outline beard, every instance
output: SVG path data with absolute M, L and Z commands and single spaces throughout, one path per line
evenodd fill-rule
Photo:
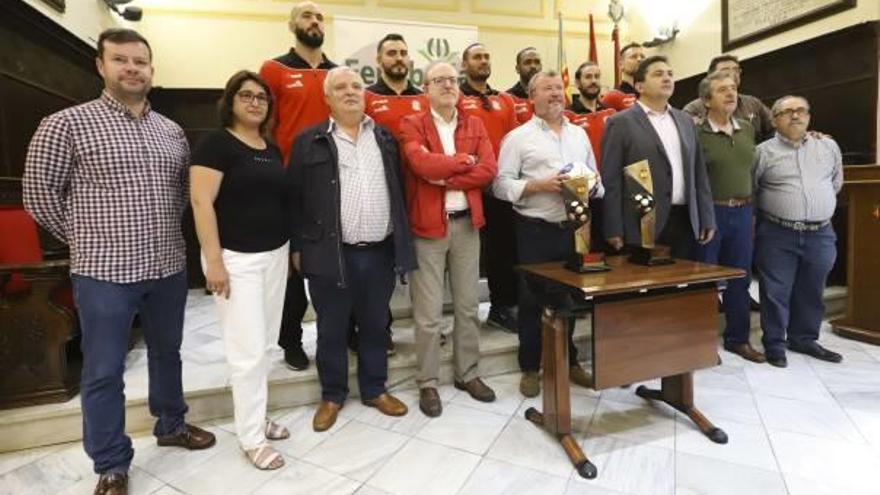
M 474 81 L 483 82 L 487 81 L 491 74 L 491 70 L 486 70 L 484 73 L 479 70 L 468 72 L 467 76 Z
M 322 46 L 324 39 L 324 34 L 318 30 L 316 34 L 310 34 L 308 30 L 297 27 L 294 32 L 296 39 L 303 44 L 311 48 L 319 48 Z
M 579 93 L 586 99 L 591 100 L 598 98 L 601 91 L 599 87 L 593 86 L 587 86 L 579 89 Z
M 389 79 L 393 81 L 401 81 L 406 79 L 408 75 L 409 69 L 404 65 L 400 64 L 396 64 L 389 67 L 383 67 L 382 69 L 385 76 Z
M 520 74 L 520 79 L 523 83 L 526 87 L 534 75 L 538 73 L 540 71 L 537 69 L 532 69 L 525 72 L 521 73 Z

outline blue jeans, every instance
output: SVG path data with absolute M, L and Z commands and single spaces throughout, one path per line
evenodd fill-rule
M 81 403 L 83 415 L 83 441 L 85 450 L 93 462 L 95 473 L 126 473 L 134 453 L 130 439 L 125 433 L 125 403 L 123 373 L 134 314 L 139 313 L 148 352 L 149 388 L 149 406 L 151 414 L 157 418 L 153 435 L 160 436 L 178 433 L 184 429 L 184 416 L 187 410 L 182 391 L 180 349 L 187 288 L 186 271 L 165 278 L 125 284 L 113 283 L 73 274 L 72 281 L 75 301 L 82 328 L 83 367 L 81 385 Z
M 723 339 L 725 344 L 733 345 L 747 343 L 749 338 L 750 322 L 750 305 L 749 290 L 753 247 L 753 207 L 749 205 L 741 207 L 714 206 L 717 230 L 713 239 L 709 244 L 697 246 L 698 261 L 738 268 L 746 271 L 746 277 L 728 280 L 723 293 L 722 311 L 725 315 L 726 323 Z
M 761 321 L 763 332 L 763 343 L 768 353 L 783 354 L 787 342 L 797 345 L 807 345 L 817 340 L 824 312 L 823 293 L 826 279 L 836 259 L 835 234 L 830 224 L 815 232 L 799 232 L 759 218 L 757 229 L 755 256 L 760 277 Z
M 394 248 L 391 238 L 370 248 L 343 247 L 345 286 L 316 277 L 309 279 L 309 290 L 317 318 L 317 347 L 316 362 L 322 389 L 322 400 L 343 404 L 348 396 L 348 358 L 347 339 L 351 318 L 355 320 L 357 328 L 358 349 L 357 356 L 358 363 L 357 372 L 361 400 L 372 400 L 386 391 L 385 384 L 387 380 L 387 330 L 390 300 L 394 287 Z

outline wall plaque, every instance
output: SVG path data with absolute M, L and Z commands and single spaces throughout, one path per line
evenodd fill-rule
M 856 6 L 856 0 L 722 0 L 722 50 L 727 51 L 837 13 Z

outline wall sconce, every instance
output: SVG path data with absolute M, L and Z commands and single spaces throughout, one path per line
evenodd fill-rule
M 673 41 L 680 31 L 676 22 L 667 27 L 660 27 L 657 31 L 657 33 L 653 39 L 642 43 L 644 47 L 656 47 Z
M 131 6 L 123 8 L 122 10 L 121 5 L 131 2 L 133 0 L 103 0 L 110 10 L 121 16 L 124 20 L 136 22 L 142 19 L 143 12 L 141 8 Z

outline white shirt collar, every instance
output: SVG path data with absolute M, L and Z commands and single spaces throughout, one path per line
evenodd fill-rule
M 448 126 L 457 126 L 458 114 L 457 109 L 453 108 L 452 120 L 447 121 L 431 106 L 431 114 L 434 121 L 436 125 L 441 126 L 441 125 Z
M 706 116 L 706 119 L 713 133 L 723 132 L 721 131 L 723 130 L 716 126 L 714 122 Z M 731 116 L 730 120 L 732 124 L 734 131 L 740 130 L 740 126 L 736 119 Z
M 374 120 L 369 116 L 364 114 L 360 123 L 360 127 L 362 131 L 371 129 L 375 124 Z M 331 133 L 335 132 L 338 128 L 338 125 L 335 119 L 331 115 L 329 118 L 329 123 L 327 131 Z
M 669 110 L 672 106 L 668 103 L 662 112 L 658 112 L 652 109 L 639 100 L 636 101 L 642 108 L 644 112 L 648 115 L 661 116 L 661 117 L 669 114 Z

